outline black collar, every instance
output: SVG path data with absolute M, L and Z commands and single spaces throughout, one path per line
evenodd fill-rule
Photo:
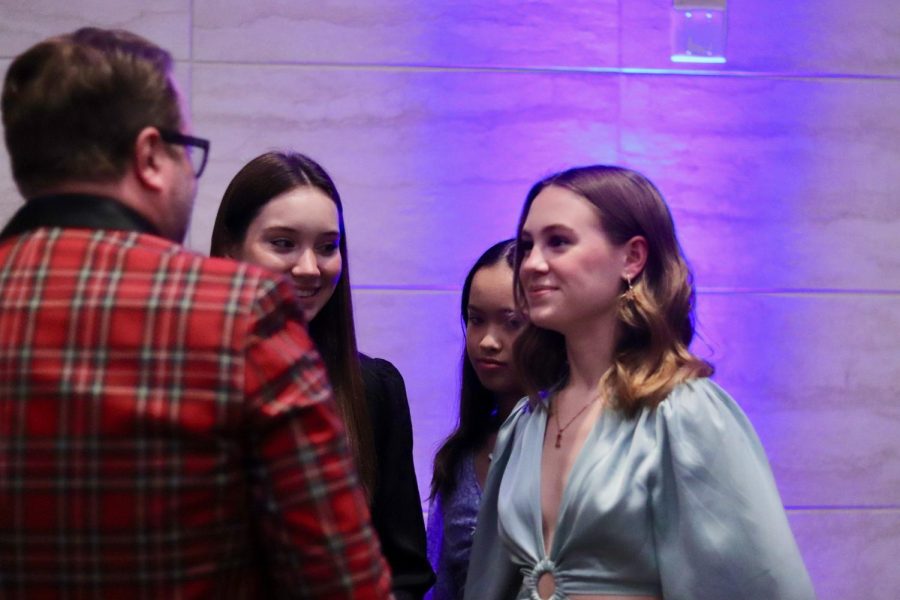
M 16 213 L 0 233 L 0 241 L 42 227 L 52 227 L 94 229 L 107 229 L 133 231 L 160 236 L 158 229 L 143 216 L 121 202 L 111 198 L 84 194 L 61 194 L 34 198 L 28 201 Z

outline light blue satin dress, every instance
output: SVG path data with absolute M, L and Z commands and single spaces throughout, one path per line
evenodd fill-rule
M 747 418 L 728 394 L 708 379 L 696 379 L 680 385 L 654 410 L 645 409 L 631 419 L 612 409 L 601 414 L 574 463 L 562 496 L 552 547 L 546 554 L 542 531 L 540 483 L 541 456 L 548 413 L 546 401 L 533 406 L 523 399 L 500 430 L 482 500 L 465 591 L 465 600 L 537 599 L 536 582 L 544 572 L 552 572 L 557 585 L 553 600 L 563 600 L 574 595 L 649 595 L 671 600 L 809 600 L 816 597 L 789 526 L 764 450 Z

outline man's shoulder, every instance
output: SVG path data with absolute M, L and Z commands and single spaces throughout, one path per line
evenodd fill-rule
M 191 274 L 195 284 L 207 286 L 214 285 L 225 286 L 231 289 L 246 288 L 269 290 L 277 287 L 282 281 L 280 276 L 270 271 L 252 264 L 225 258 L 211 257 L 165 239 L 150 235 L 141 234 L 134 245 L 136 258 L 144 254 L 148 260 L 146 266 L 164 271 L 169 270 L 174 272 Z M 135 268 L 141 268 L 141 262 L 138 260 L 133 263 Z
M 95 274 L 105 270 L 108 276 L 155 294 L 167 289 L 169 296 L 192 297 L 194 301 L 227 300 L 234 304 L 247 304 L 271 295 L 293 297 L 293 290 L 279 275 L 254 265 L 223 258 L 211 257 L 166 239 L 150 234 L 128 231 L 63 228 L 38 230 L 26 235 L 23 243 L 43 246 L 52 257 L 51 266 L 81 270 L 86 269 Z M 42 251 L 14 254 L 34 256 L 43 255 Z M 19 267 L 29 268 L 29 264 L 13 259 Z
M 197 315 L 220 313 L 234 317 L 242 316 L 251 320 L 257 334 L 281 330 L 290 321 L 302 322 L 302 314 L 296 300 L 294 287 L 286 278 L 256 265 L 224 258 L 210 257 L 164 239 L 149 235 L 139 235 L 134 244 L 133 253 L 126 262 L 132 264 L 134 269 L 124 268 L 120 275 L 122 279 L 132 278 L 143 283 L 144 287 L 165 306 L 181 305 L 180 310 Z
M 102 230 L 83 228 L 40 228 L 4 241 L 0 246 L 0 270 L 23 274 L 26 281 L 40 281 L 74 285 L 78 281 L 107 285 L 116 289 L 116 296 L 154 304 L 156 308 L 181 306 L 186 309 L 204 311 L 223 304 L 233 313 L 256 312 L 263 315 L 278 306 L 289 306 L 294 300 L 293 287 L 280 276 L 257 266 L 228 259 L 210 257 L 155 235 L 122 230 Z

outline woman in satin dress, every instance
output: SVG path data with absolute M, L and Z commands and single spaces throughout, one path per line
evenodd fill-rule
M 676 238 L 671 215 L 657 188 L 641 174 L 619 167 L 591 166 L 567 170 L 538 181 L 528 194 L 517 229 L 516 300 L 530 321 L 515 344 L 516 366 L 529 397 L 518 404 L 500 430 L 482 500 L 465 590 L 465 600 L 531 599 L 576 600 L 723 600 L 727 599 L 810 600 L 815 594 L 794 540 L 764 451 L 749 421 L 732 398 L 711 380 L 712 367 L 688 350 L 693 336 L 694 293 L 691 275 Z

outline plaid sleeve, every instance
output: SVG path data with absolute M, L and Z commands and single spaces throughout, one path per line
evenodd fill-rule
M 260 532 L 273 585 L 283 598 L 345 598 L 370 599 L 390 598 L 390 573 L 381 555 L 377 539 L 371 526 L 368 508 L 358 482 L 342 424 L 336 412 L 323 364 L 307 335 L 289 285 L 281 281 L 259 299 L 245 358 L 245 392 L 249 401 L 250 455 L 254 463 L 253 472 L 255 510 L 261 517 Z

